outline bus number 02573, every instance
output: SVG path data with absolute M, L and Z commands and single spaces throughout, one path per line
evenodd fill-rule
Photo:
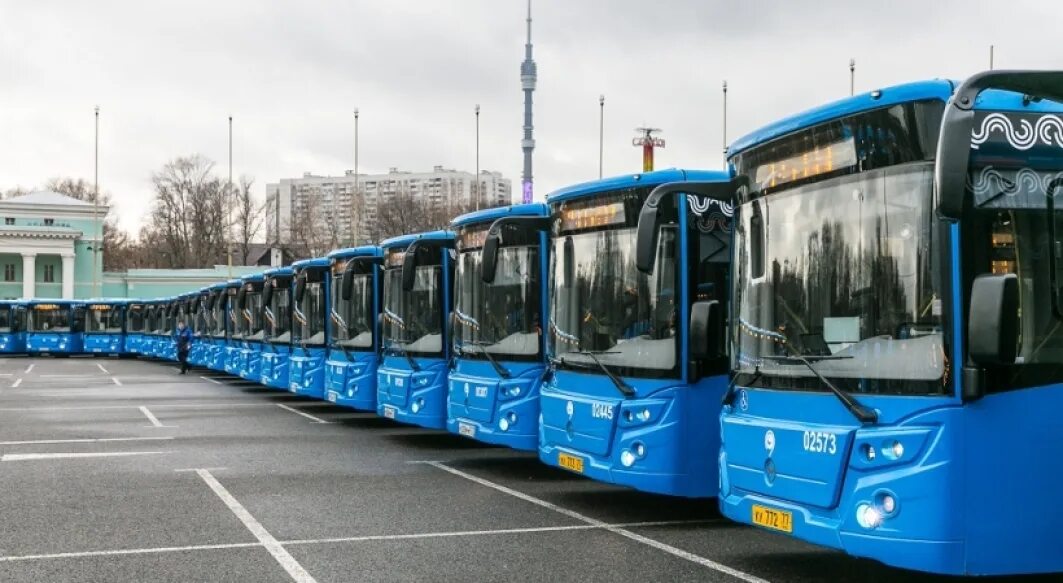
M 837 451 L 837 440 L 835 434 L 826 432 L 808 431 L 803 432 L 803 447 L 805 451 L 816 453 L 825 453 L 833 456 Z

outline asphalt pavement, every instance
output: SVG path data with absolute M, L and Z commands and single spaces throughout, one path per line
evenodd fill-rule
M 97 358 L 5 358 L 0 367 L 0 581 L 301 581 L 726 581 L 902 581 L 906 583 L 935 580 L 725 521 L 712 500 L 695 501 L 651 495 L 601 484 L 538 464 L 534 455 L 483 445 L 463 437 L 411 427 L 199 369 L 182 376 L 171 363 Z

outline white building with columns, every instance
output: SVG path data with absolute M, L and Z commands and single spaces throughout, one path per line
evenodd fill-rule
M 109 207 L 93 205 L 52 191 L 40 191 L 0 201 L 0 299 L 36 298 L 86 298 L 99 295 L 103 288 L 102 264 L 103 260 L 102 241 L 103 221 Z

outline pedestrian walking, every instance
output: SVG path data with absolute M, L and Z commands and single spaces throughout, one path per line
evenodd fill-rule
M 188 367 L 188 356 L 193 337 L 192 333 L 183 320 L 179 320 L 177 324 L 177 329 L 175 337 L 178 358 L 181 365 L 180 374 L 186 374 Z

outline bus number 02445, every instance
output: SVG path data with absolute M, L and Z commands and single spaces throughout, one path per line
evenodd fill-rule
M 803 434 L 803 447 L 805 451 L 816 453 L 825 453 L 833 456 L 837 451 L 837 439 L 835 434 L 826 432 L 806 431 Z

